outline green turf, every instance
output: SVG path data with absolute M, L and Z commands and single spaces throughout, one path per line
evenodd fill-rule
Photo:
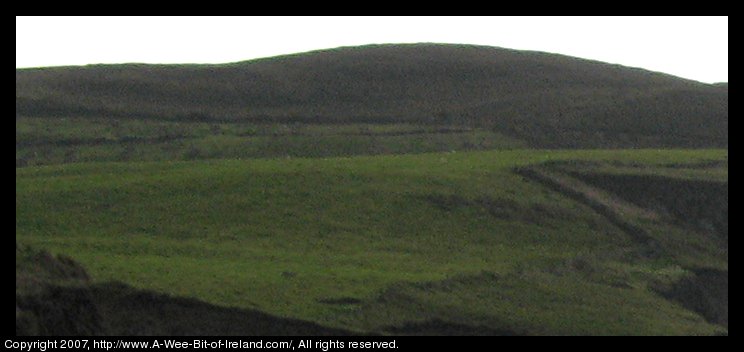
M 16 169 L 16 242 L 67 254 L 84 264 L 95 281 L 119 280 L 143 288 L 197 298 L 220 305 L 249 308 L 361 331 L 383 331 L 391 325 L 435 319 L 533 334 L 713 334 L 724 329 L 657 295 L 648 286 L 651 281 L 685 273 L 675 257 L 645 258 L 636 254 L 644 249 L 590 208 L 512 173 L 514 167 L 555 160 L 596 160 L 661 167 L 670 163 L 695 163 L 727 159 L 727 150 L 668 150 L 562 151 L 518 150 L 306 159 L 182 161 L 178 162 L 86 163 Z M 727 271 L 727 261 L 715 265 Z M 711 178 L 720 179 L 720 171 L 714 171 Z
M 157 161 L 231 158 L 319 157 L 419 153 L 428 152 L 524 148 L 526 143 L 486 129 L 442 125 L 378 124 L 349 123 L 345 124 L 261 123 L 169 121 L 144 119 L 66 118 L 23 117 L 16 120 L 16 167 L 95 161 Z

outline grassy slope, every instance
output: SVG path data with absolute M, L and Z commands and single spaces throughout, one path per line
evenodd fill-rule
M 412 45 L 377 45 L 319 51 L 224 65 L 104 65 L 16 70 L 16 117 L 101 117 L 118 119 L 137 118 L 209 121 L 343 123 L 381 123 L 456 124 L 491 128 L 539 147 L 726 147 L 728 143 L 728 86 L 702 84 L 648 71 L 552 54 L 463 45 L 416 44 Z
M 642 150 L 626 151 L 519 151 L 316 159 L 134 163 L 102 163 L 16 169 L 16 241 L 66 253 L 81 261 L 97 281 L 120 280 L 136 286 L 199 299 L 225 306 L 256 308 L 270 313 L 365 331 L 398 331 L 411 323 L 444 322 L 518 333 L 545 334 L 709 334 L 721 329 L 649 290 L 650 282 L 683 275 L 686 270 L 671 257 L 643 258 L 643 248 L 590 209 L 511 172 L 513 167 L 542 161 L 568 159 L 610 160 L 647 164 L 685 163 L 727 158 L 727 150 L 674 151 Z M 727 264 L 704 256 L 688 259 L 714 263 L 727 271 Z
M 24 117 L 16 120 L 16 167 L 40 165 L 98 161 L 154 161 L 228 158 L 315 157 L 415 153 L 458 150 L 512 149 L 526 147 L 524 142 L 484 129 L 437 125 L 387 124 L 329 124 L 325 125 L 297 124 L 222 123 L 163 121 L 143 119 L 133 120 L 93 118 Z

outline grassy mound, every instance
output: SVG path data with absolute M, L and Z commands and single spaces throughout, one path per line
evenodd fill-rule
M 124 121 L 136 119 L 207 122 L 346 124 L 350 123 L 440 125 L 451 125 L 486 128 L 542 148 L 726 147 L 728 143 L 728 86 L 703 84 L 653 72 L 553 54 L 466 45 L 413 44 L 409 45 L 376 45 L 319 51 L 224 65 L 102 65 L 16 70 L 16 120 L 31 117 L 89 117 Z

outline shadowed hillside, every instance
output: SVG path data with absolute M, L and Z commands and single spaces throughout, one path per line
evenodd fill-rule
M 276 317 L 259 311 L 215 306 L 195 299 L 177 297 L 133 288 L 125 284 L 115 282 L 91 284 L 85 269 L 70 258 L 63 256 L 54 256 L 47 252 L 16 245 L 16 335 L 151 335 L 329 335 L 349 335 L 350 331 L 328 328 L 306 321 Z
M 223 65 L 106 65 L 16 70 L 16 117 L 55 117 L 60 116 L 163 119 L 197 121 L 347 123 L 353 122 L 464 125 L 490 128 L 527 141 L 534 147 L 728 147 L 728 85 L 709 85 L 652 72 L 552 54 L 460 45 L 411 44 L 407 45 L 378 45 L 327 50 Z
M 572 162 L 552 162 L 516 170 L 519 174 L 536 181 L 589 206 L 639 242 L 648 247 L 648 253 L 657 256 L 665 253 L 677 258 L 678 263 L 686 263 L 682 252 L 704 248 L 714 258 L 721 258 L 728 262 L 728 181 L 714 175 L 728 166 L 727 162 L 710 162 L 684 165 L 672 164 L 653 170 L 635 165 L 616 164 L 609 168 L 600 163 Z M 651 284 L 651 288 L 666 298 L 674 301 L 704 316 L 709 322 L 728 327 L 728 269 L 710 268 L 716 260 L 705 260 L 688 266 L 687 272 L 674 280 L 657 280 Z M 654 237 L 652 227 L 648 227 L 649 219 L 684 231 L 663 231 L 661 237 Z

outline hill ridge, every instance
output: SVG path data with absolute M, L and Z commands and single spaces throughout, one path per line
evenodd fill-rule
M 336 123 L 372 122 L 389 123 L 450 124 L 485 127 L 525 140 L 535 147 L 728 147 L 728 86 L 711 85 L 646 70 L 557 54 L 469 45 L 419 43 L 402 45 L 373 45 L 327 49 L 226 64 L 151 65 L 145 64 L 102 65 L 16 70 L 16 116 L 110 116 L 118 118 L 142 117 L 164 119 L 210 121 Z

